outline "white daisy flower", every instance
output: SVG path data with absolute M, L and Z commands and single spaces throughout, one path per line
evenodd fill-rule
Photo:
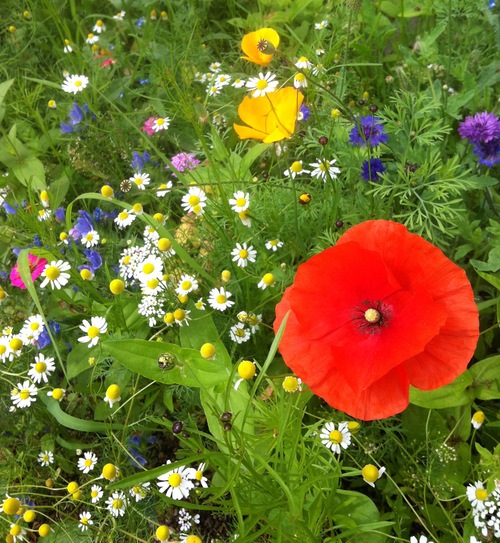
M 328 21 L 326 20 L 322 20 L 321 22 L 317 23 L 315 23 L 315 29 L 318 30 L 322 30 L 328 26 Z
M 136 485 L 129 489 L 129 494 L 134 498 L 135 498 L 136 503 L 143 500 L 146 496 L 149 490 L 150 484 L 149 482 L 147 482 Z
M 242 323 L 237 323 L 231 327 L 229 333 L 231 340 L 239 344 L 243 343 L 249 340 L 251 336 L 250 330 Z
M 308 86 L 307 79 L 303 73 L 298 73 L 294 75 L 294 80 L 293 84 L 296 89 L 305 88 Z
M 476 411 L 473 415 L 471 419 L 471 423 L 472 425 L 475 429 L 479 429 L 483 424 L 485 420 L 485 417 L 484 412 L 480 411 Z
M 264 75 L 263 73 L 259 73 L 259 77 L 255 78 L 251 78 L 247 81 L 245 86 L 252 91 L 251 93 L 252 97 L 257 98 L 257 97 L 264 96 L 268 93 L 274 92 L 279 83 L 275 75 L 270 72 L 268 72 Z
M 317 56 L 322 56 L 325 52 L 325 50 L 321 48 L 317 48 L 315 52 Z
M 275 282 L 275 278 L 273 274 L 269 273 L 266 273 L 261 279 L 259 283 L 258 284 L 258 288 L 262 290 L 264 290 L 268 287 L 269 287 L 273 286 Z
M 35 362 L 30 365 L 30 369 L 28 372 L 28 377 L 30 377 L 34 383 L 42 383 L 40 382 L 48 383 L 48 379 L 52 373 L 55 369 L 54 358 L 50 357 L 46 358 L 43 353 L 39 353 L 35 358 Z
M 220 94 L 221 92 L 221 87 L 214 84 L 211 84 L 207 86 L 207 92 L 208 96 L 216 96 Z
M 92 31 L 98 34 L 99 34 L 106 31 L 106 27 L 102 20 L 97 20 L 96 23 L 93 28 Z
M 73 52 L 73 48 L 72 48 L 70 40 L 66 39 L 64 41 L 65 44 L 63 48 L 63 53 L 68 54 L 72 52 Z
M 245 193 L 242 191 L 238 191 L 233 194 L 233 198 L 229 199 L 229 203 L 232 210 L 238 213 L 243 212 L 247 210 L 250 204 L 250 200 L 249 193 Z
M 236 78 L 232 84 L 232 87 L 237 88 L 241 88 L 245 86 L 246 82 L 244 79 L 238 78 L 237 79 Z
M 49 209 L 43 209 L 38 211 L 38 221 L 40 221 L 40 222 L 48 220 L 51 216 L 52 215 L 52 211 Z
M 280 248 L 282 247 L 284 243 L 278 239 L 272 239 L 267 241 L 265 245 L 266 249 L 271 250 L 275 252 Z
M 23 339 L 23 343 L 27 344 L 32 343 L 37 340 L 44 329 L 43 319 L 41 315 L 33 315 L 28 318 L 24 323 L 22 328 L 20 331 L 20 335 Z
M 38 461 L 42 467 L 46 467 L 53 463 L 54 461 L 54 457 L 52 452 L 45 450 L 47 451 L 40 452 L 38 456 Z
M 478 511 L 485 509 L 485 501 L 488 497 L 488 493 L 484 486 L 482 482 L 478 481 L 473 484 L 468 484 L 466 491 L 466 495 L 468 499 L 471 504 L 472 508 Z
M 159 185 L 155 194 L 159 197 L 163 197 L 170 193 L 172 188 L 173 188 L 173 182 L 169 180 L 167 183 L 163 183 Z
M 220 88 L 222 88 L 230 83 L 231 79 L 231 76 L 227 74 L 219 74 L 215 77 L 214 84 Z
M 38 393 L 38 390 L 34 384 L 27 380 L 22 383 L 18 383 L 15 388 L 11 392 L 11 400 L 15 408 L 25 408 L 30 407 L 31 404 L 36 401 L 36 397 Z
M 328 422 L 321 431 L 320 438 L 323 444 L 334 452 L 340 455 L 341 448 L 346 449 L 348 448 L 351 442 L 351 434 L 348 428 L 347 422 L 340 422 L 336 430 L 334 422 Z
M 300 69 L 307 69 L 307 70 L 311 69 L 312 65 L 312 64 L 305 56 L 301 56 L 295 64 L 296 67 Z
M 90 494 L 92 503 L 94 504 L 99 502 L 103 495 L 103 490 L 101 486 L 97 485 L 92 485 Z
M 191 186 L 189 189 L 187 194 L 182 197 L 182 201 L 181 206 L 187 213 L 195 213 L 196 215 L 200 215 L 204 213 L 204 208 L 206 205 L 207 197 L 204 191 L 200 188 L 196 186 Z
M 91 321 L 84 319 L 82 323 L 79 327 L 86 335 L 77 339 L 82 343 L 88 343 L 88 347 L 90 348 L 96 345 L 99 341 L 101 334 L 107 333 L 107 323 L 104 317 L 96 316 L 98 317 L 91 317 Z
M 177 287 L 174 291 L 179 295 L 184 295 L 188 294 L 193 291 L 197 290 L 199 285 L 198 281 L 193 276 L 186 274 L 182 274 Z
M 127 210 L 123 210 L 115 217 L 114 221 L 120 229 L 122 229 L 128 226 L 135 220 L 136 216 L 133 212 L 134 211 Z
M 315 169 L 311 172 L 311 176 L 322 179 L 326 182 L 327 178 L 327 174 L 330 178 L 335 179 L 340 172 L 339 168 L 332 165 L 337 161 L 334 158 L 329 161 L 325 159 L 318 159 L 317 163 L 312 163 L 309 165 Z
M 221 63 L 219 62 L 212 62 L 209 67 L 210 71 L 214 73 L 218 73 L 219 72 L 221 67 Z
M 204 83 L 206 82 L 206 75 L 198 71 L 194 75 L 194 80 L 195 82 Z
M 237 243 L 235 248 L 231 251 L 232 261 L 235 262 L 240 267 L 246 267 L 249 262 L 253 263 L 257 254 L 257 250 L 254 250 L 253 246 L 247 246 L 246 241 L 242 244 Z
M 411 536 L 410 539 L 410 543 L 434 543 L 422 534 L 417 540 L 417 537 L 415 536 Z
M 92 451 L 88 451 L 83 454 L 83 457 L 78 459 L 78 469 L 82 471 L 84 474 L 88 474 L 89 472 L 93 470 L 97 463 L 98 459 L 96 455 Z
M 158 487 L 159 491 L 166 494 L 170 498 L 177 500 L 187 499 L 189 496 L 190 490 L 195 487 L 189 477 L 189 470 L 191 469 L 181 466 L 170 471 L 158 477 Z M 167 461 L 166 466 L 172 462 Z
M 94 230 L 90 230 L 88 233 L 81 237 L 81 241 L 83 245 L 87 248 L 90 248 L 95 246 L 99 244 L 100 237 L 98 232 Z
M 205 463 L 201 463 L 197 469 L 189 468 L 189 478 L 196 482 L 204 488 L 208 488 L 208 479 L 204 475 L 204 471 L 206 466 Z
M 146 186 L 150 184 L 150 177 L 148 173 L 136 173 L 131 177 L 129 179 L 130 182 L 134 183 L 137 187 L 137 188 L 141 190 L 145 190 Z
M 72 93 L 76 95 L 79 92 L 83 91 L 87 86 L 89 82 L 88 76 L 80 75 L 72 75 L 68 74 L 63 82 L 61 87 L 64 92 L 68 93 Z
M 310 170 L 307 170 L 303 168 L 303 162 L 304 161 L 300 160 L 299 161 L 295 161 L 291 164 L 290 168 L 284 171 L 284 175 L 287 177 L 291 177 L 293 179 L 298 175 L 306 174 L 310 174 Z
M 84 532 L 89 529 L 87 528 L 94 523 L 91 519 L 91 513 L 87 511 L 86 511 L 79 514 L 79 522 L 78 527 Z
M 59 260 L 57 261 L 52 261 L 46 265 L 42 273 L 43 280 L 39 288 L 44 288 L 50 283 L 51 288 L 59 290 L 63 286 L 67 284 L 71 274 L 65 273 L 71 269 L 70 263 Z
M 362 472 L 362 476 L 364 481 L 375 489 L 375 482 L 382 477 L 386 470 L 385 467 L 378 468 L 372 464 L 368 464 L 363 467 Z
M 151 255 L 142 261 L 137 267 L 135 272 L 135 276 L 141 284 L 147 285 L 148 281 L 155 278 L 159 280 L 163 279 L 164 270 L 163 266 L 163 262 L 161 258 L 157 256 Z
M 125 11 L 121 11 L 119 12 L 113 16 L 113 19 L 120 21 L 123 21 L 126 13 Z
M 111 496 L 105 502 L 108 510 L 114 518 L 124 516 L 126 507 L 127 505 L 126 498 L 125 494 L 121 491 L 116 491 L 118 492 L 113 492 Z
M 154 121 L 152 128 L 155 132 L 164 131 L 162 130 L 167 130 L 170 124 L 171 120 L 169 117 L 162 118 L 160 117 Z
M 208 299 L 208 304 L 214 309 L 221 311 L 223 311 L 229 307 L 231 307 L 235 302 L 228 299 L 233 295 L 223 287 L 211 289 Z
M 98 42 L 100 38 L 99 37 L 99 36 L 92 33 L 87 34 L 86 43 L 92 45 Z

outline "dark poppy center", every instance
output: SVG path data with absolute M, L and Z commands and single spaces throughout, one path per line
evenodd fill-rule
M 360 305 L 355 307 L 352 318 L 359 331 L 363 334 L 376 334 L 381 332 L 384 327 L 386 327 L 391 319 L 391 312 L 389 306 L 381 301 L 373 301 L 365 300 Z

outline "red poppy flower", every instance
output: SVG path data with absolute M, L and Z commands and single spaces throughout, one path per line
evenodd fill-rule
M 334 246 L 313 257 L 299 267 L 293 285 L 286 290 L 282 300 L 276 307 L 275 332 L 279 328 L 284 317 L 290 311 L 283 336 L 279 347 L 285 362 L 316 394 L 324 399 L 333 407 L 362 420 L 386 418 L 404 410 L 408 406 L 410 385 L 423 390 L 431 390 L 451 382 L 465 370 L 474 352 L 478 337 L 478 311 L 474 301 L 472 289 L 464 271 L 452 262 L 437 248 L 419 236 L 409 233 L 404 226 L 390 221 L 378 220 L 365 222 L 348 230 Z

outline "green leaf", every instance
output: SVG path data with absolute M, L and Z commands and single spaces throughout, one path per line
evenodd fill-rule
M 264 152 L 269 148 L 270 144 L 264 143 L 259 143 L 250 148 L 245 155 L 241 161 L 239 168 L 239 176 L 243 179 L 250 175 L 250 168 L 254 161 Z
M 14 82 L 14 78 L 9 80 L 5 81 L 0 84 L 0 105 L 2 104 L 9 89 Z
M 203 359 L 198 351 L 181 347 L 175 344 L 142 340 L 114 340 L 103 342 L 103 348 L 120 363 L 132 371 L 149 379 L 166 384 L 179 384 L 194 387 L 211 387 L 226 382 L 230 373 L 226 367 L 217 360 L 209 361 Z M 161 369 L 158 365 L 158 358 L 165 353 L 172 355 L 177 360 L 174 368 L 169 370 Z
M 481 271 L 476 266 L 477 263 L 480 263 L 480 261 L 473 260 L 471 259 L 470 261 L 474 267 L 478 275 L 484 279 L 498 290 L 500 290 L 500 277 Z
M 500 270 L 500 247 L 494 247 L 489 253 L 487 262 L 480 261 L 471 259 L 470 261 L 475 268 L 477 270 L 485 272 L 491 272 L 495 273 Z
M 12 171 L 19 181 L 26 187 L 30 186 L 34 190 L 39 191 L 46 188 L 45 177 L 45 172 L 43 163 L 33 155 L 18 159 L 17 163 L 12 166 Z
M 66 413 L 62 410 L 58 401 L 48 397 L 40 396 L 41 401 L 45 404 L 48 412 L 56 419 L 58 423 L 67 428 L 83 432 L 107 432 L 111 430 L 119 430 L 124 428 L 123 425 L 116 423 L 106 423 L 80 419 Z
M 411 387 L 410 390 L 410 403 L 423 407 L 434 409 L 441 409 L 466 405 L 472 402 L 472 398 L 470 390 L 470 386 L 473 380 L 472 376 L 467 369 L 463 374 L 458 377 L 450 384 L 431 391 L 424 391 Z
M 468 371 L 472 377 L 472 382 L 471 389 L 477 399 L 486 400 L 500 399 L 500 356 L 494 356 L 475 363 Z

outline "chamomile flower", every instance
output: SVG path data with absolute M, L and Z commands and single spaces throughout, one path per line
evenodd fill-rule
M 300 69 L 306 69 L 308 70 L 312 68 L 312 63 L 305 56 L 301 56 L 297 61 L 295 64 L 296 67 Z
M 488 493 L 484 486 L 482 482 L 478 481 L 473 484 L 468 484 L 466 491 L 466 495 L 473 509 L 477 511 L 482 511 L 485 507 L 485 501 L 488 497 Z
M 140 173 L 136 173 L 131 177 L 129 179 L 130 182 L 135 184 L 139 190 L 145 190 L 146 186 L 150 185 L 150 177 L 148 173 L 142 172 Z
M 43 319 L 41 315 L 33 315 L 28 318 L 24 323 L 22 329 L 19 331 L 24 343 L 32 343 L 37 340 L 43 331 L 44 327 Z
M 248 360 L 244 360 L 238 364 L 237 372 L 240 378 L 234 385 L 234 389 L 237 391 L 242 381 L 249 380 L 253 378 L 256 374 L 257 370 L 255 362 L 254 362 Z
M 311 176 L 322 179 L 326 182 L 328 176 L 334 180 L 340 172 L 339 168 L 334 166 L 336 160 L 332 159 L 329 161 L 325 159 L 318 159 L 317 163 L 312 163 L 309 165 L 315 169 L 311 172 Z
M 185 295 L 198 289 L 199 284 L 197 280 L 193 276 L 186 274 L 182 274 L 177 287 L 174 291 L 179 295 Z
M 222 88 L 230 83 L 231 79 L 231 76 L 227 74 L 219 74 L 215 76 L 214 84 L 220 88 Z
M 246 267 L 249 261 L 251 263 L 255 262 L 257 251 L 251 246 L 247 246 L 246 242 L 242 243 L 244 244 L 237 243 L 235 248 L 231 251 L 232 261 L 236 263 L 237 266 L 242 267 Z
M 83 454 L 83 457 L 78 459 L 78 469 L 85 474 L 89 474 L 88 473 L 93 470 L 97 463 L 98 459 L 96 455 L 92 451 L 88 451 Z
M 98 34 L 99 34 L 106 31 L 106 27 L 102 20 L 97 20 L 96 23 L 93 28 L 92 31 Z
M 265 245 L 266 249 L 271 250 L 275 252 L 280 248 L 282 247 L 284 243 L 278 239 L 272 239 L 267 241 Z
M 196 186 L 191 186 L 189 189 L 187 194 L 182 197 L 182 201 L 181 206 L 185 211 L 187 213 L 195 213 L 196 215 L 200 215 L 204 213 L 204 208 L 206 205 L 207 197 L 204 191 L 200 188 Z
M 183 466 L 180 466 L 158 477 L 158 490 L 161 492 L 166 494 L 166 496 L 175 500 L 180 500 L 188 498 L 190 491 L 194 486 L 193 482 L 189 479 L 190 469 Z M 167 465 L 172 462 L 167 461 Z
M 219 62 L 212 62 L 209 67 L 210 71 L 214 73 L 218 73 L 220 71 L 221 67 L 221 63 Z
M 246 82 L 244 79 L 238 78 L 234 80 L 232 84 L 232 87 L 237 88 L 241 88 L 245 86 Z
M 196 310 L 197 309 L 202 311 L 205 310 L 205 304 L 203 298 L 199 298 L 195 303 Z
M 473 414 L 471 421 L 472 426 L 476 429 L 479 429 L 485 421 L 485 417 L 484 412 L 480 411 L 478 411 Z
M 201 463 L 198 467 L 197 469 L 191 468 L 190 467 L 189 477 L 194 481 L 204 488 L 208 488 L 208 480 L 204 475 L 205 465 L 206 467 L 205 463 Z
M 233 198 L 229 199 L 229 203 L 232 210 L 238 213 L 242 212 L 247 210 L 250 204 L 250 200 L 249 193 L 245 193 L 242 191 L 238 191 L 233 194 Z
M 113 19 L 120 21 L 123 21 L 126 13 L 125 11 L 121 11 L 117 13 L 113 16 Z
M 173 182 L 169 180 L 167 183 L 163 183 L 158 186 L 157 188 L 156 195 L 159 197 L 163 197 L 170 193 L 172 188 L 173 188 Z
M 106 506 L 111 515 L 116 518 L 122 516 L 124 516 L 127 503 L 125 494 L 121 491 L 115 491 L 106 501 Z
M 302 390 L 302 383 L 301 379 L 294 376 L 289 376 L 285 377 L 282 383 L 282 388 L 288 393 L 301 392 Z
M 150 484 L 149 482 L 144 482 L 146 483 L 141 483 L 136 485 L 129 489 L 129 494 L 135 499 L 136 503 L 143 500 L 146 496 L 149 490 Z
M 30 407 L 32 403 L 36 402 L 36 397 L 38 393 L 38 390 L 36 386 L 28 380 L 26 380 L 22 383 L 18 383 L 15 388 L 11 392 L 11 399 L 14 408 L 25 408 Z
M 295 74 L 293 84 L 296 89 L 305 88 L 308 86 L 307 78 L 306 78 L 304 74 L 299 72 L 299 73 Z
M 121 390 L 119 386 L 115 384 L 112 384 L 107 388 L 106 393 L 104 399 L 105 403 L 108 403 L 110 408 L 112 408 L 114 404 L 120 401 L 121 399 Z
M 300 161 L 294 161 L 288 169 L 284 171 L 284 175 L 287 177 L 291 177 L 293 179 L 298 175 L 306 174 L 310 174 L 310 170 L 307 170 L 303 168 L 303 164 L 302 160 L 298 160 Z
M 186 310 L 179 308 L 173 312 L 174 319 L 176 323 L 180 326 L 184 325 L 189 326 L 189 322 L 191 319 L 189 315 L 190 314 L 190 310 Z
M 89 82 L 88 76 L 80 75 L 72 75 L 68 74 L 65 78 L 64 82 L 63 82 L 61 87 L 64 92 L 68 93 L 72 93 L 76 95 L 79 92 L 83 91 L 87 86 Z
M 79 522 L 78 526 L 83 532 L 87 531 L 89 526 L 93 524 L 93 522 L 91 519 L 91 513 L 87 511 L 85 511 L 79 514 Z
M 124 209 L 116 216 L 114 220 L 115 224 L 117 224 L 118 228 L 122 229 L 130 225 L 135 220 L 136 216 L 134 212 L 130 210 L 126 210 Z
M 320 435 L 321 442 L 328 448 L 339 455 L 342 449 L 347 449 L 351 442 L 351 434 L 348 428 L 347 422 L 342 422 L 338 424 L 338 428 L 335 427 L 335 423 L 329 421 L 323 428 Z
M 275 282 L 275 278 L 273 274 L 271 273 L 266 273 L 262 278 L 258 284 L 258 288 L 262 290 L 264 290 L 268 287 L 269 287 L 273 286 Z
M 58 290 L 68 283 L 71 274 L 67 273 L 71 268 L 70 264 L 61 260 L 56 261 L 52 261 L 46 264 L 42 273 L 43 280 L 39 288 L 44 288 L 50 283 L 51 288 Z
M 147 285 L 148 281 L 155 278 L 155 279 L 162 280 L 164 271 L 162 259 L 156 256 L 151 255 L 141 262 L 137 267 L 135 275 L 142 285 L 143 284 Z
M 103 490 L 101 486 L 97 485 L 92 485 L 90 494 L 91 498 L 91 500 L 93 504 L 98 503 L 103 496 Z
M 90 248 L 95 246 L 99 243 L 100 237 L 98 232 L 92 229 L 86 234 L 81 237 L 81 242 L 86 248 Z
M 315 23 L 315 29 L 317 30 L 321 30 L 325 29 L 328 25 L 328 21 L 326 20 L 322 20 L 321 22 L 317 23 Z
M 216 96 L 220 94 L 221 92 L 221 87 L 217 85 L 213 84 L 209 84 L 207 87 L 207 92 L 208 96 Z
M 242 323 L 237 323 L 230 328 L 229 334 L 231 339 L 238 344 L 244 343 L 250 339 L 251 335 L 250 330 Z
M 87 34 L 86 43 L 92 45 L 98 42 L 100 38 L 99 37 L 99 36 L 92 33 Z
M 246 321 L 250 328 L 250 332 L 253 334 L 257 332 L 261 323 L 262 323 L 262 316 L 261 314 L 249 313 L 248 317 Z
M 43 353 L 39 353 L 35 358 L 35 362 L 30 365 L 30 369 L 28 372 L 28 377 L 30 377 L 34 383 L 42 383 L 40 382 L 48 383 L 48 379 L 52 373 L 55 369 L 54 358 L 50 357 L 46 358 Z
M 433 541 L 429 540 L 426 536 L 422 535 L 418 538 L 418 540 L 416 536 L 411 536 L 410 539 L 410 543 L 433 543 Z
M 27 533 L 25 529 L 20 525 L 16 523 L 17 524 L 11 524 L 9 534 L 12 537 L 8 540 L 14 543 L 22 542 L 26 541 L 26 535 Z
M 96 316 L 98 317 L 91 317 L 90 323 L 88 320 L 84 319 L 82 323 L 79 327 L 86 335 L 79 338 L 78 337 L 78 341 L 82 343 L 88 343 L 88 347 L 90 348 L 96 345 L 99 341 L 101 334 L 107 333 L 107 323 L 104 317 Z
M 64 41 L 65 44 L 63 48 L 63 52 L 66 54 L 73 52 L 73 48 L 72 48 L 70 40 L 66 39 Z
M 51 216 L 52 215 L 52 211 L 49 209 L 43 209 L 38 211 L 38 221 L 40 221 L 40 222 L 48 220 Z
M 315 65 L 312 71 L 313 75 L 316 76 L 317 76 L 326 72 L 326 70 L 323 64 L 321 63 L 319 63 Z
M 59 388 L 54 388 L 54 389 L 47 392 L 47 396 L 52 398 L 57 401 L 61 401 L 64 396 L 65 392 L 65 389 Z
M 234 301 L 228 299 L 233 295 L 223 287 L 211 289 L 208 299 L 208 304 L 214 309 L 221 311 L 223 311 L 234 304 Z
M 53 463 L 54 461 L 54 457 L 52 452 L 45 450 L 47 451 L 40 452 L 37 459 L 40 464 L 42 467 L 46 467 Z
M 180 543 L 202 543 L 202 541 L 200 537 L 196 535 L 192 534 L 182 534 L 181 536 Z
M 167 130 L 170 124 L 171 120 L 169 117 L 160 118 L 162 117 L 155 119 L 155 120 L 152 126 L 152 129 L 156 132 Z
M 385 467 L 378 468 L 371 464 L 367 464 L 362 469 L 362 476 L 364 481 L 371 486 L 375 488 L 375 482 L 385 473 L 386 469 Z
M 317 56 L 322 56 L 325 52 L 326 51 L 322 48 L 317 48 L 315 52 Z
M 251 94 L 253 98 L 264 96 L 268 93 L 274 92 L 279 83 L 275 75 L 268 71 L 265 75 L 263 73 L 259 73 L 259 77 L 249 78 L 245 86 L 252 91 Z

